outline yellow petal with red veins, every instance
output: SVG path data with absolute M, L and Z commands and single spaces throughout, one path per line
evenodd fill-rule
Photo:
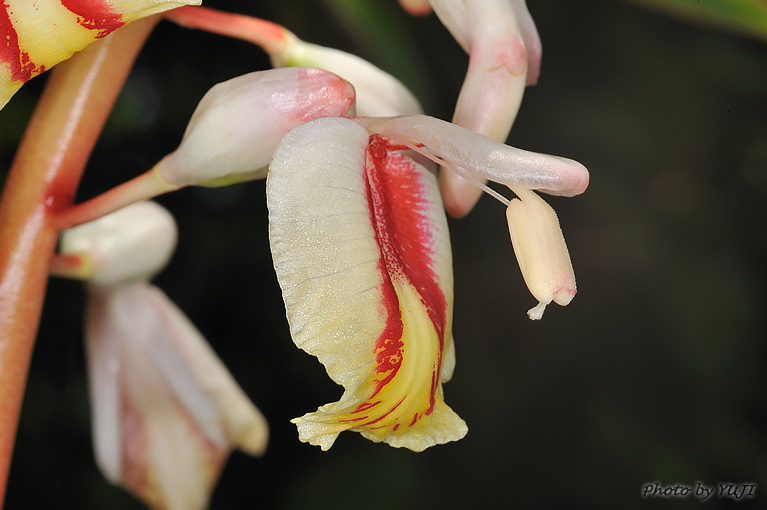
M 443 401 L 442 384 L 450 378 L 454 364 L 452 333 L 452 269 L 448 231 L 434 175 L 399 152 L 387 140 L 344 118 L 324 118 L 299 126 L 286 135 L 275 152 L 267 183 L 267 202 L 270 213 L 270 239 L 275 267 L 282 290 L 294 343 L 320 360 L 333 380 L 345 387 L 341 399 L 295 420 L 301 440 L 328 449 L 342 430 L 353 430 L 374 441 L 419 451 L 433 445 L 459 439 L 466 434 L 467 426 Z
M 0 4 L 0 32 L 4 39 L 0 44 L 0 110 L 23 83 L 83 49 L 92 43 L 133 20 L 168 10 L 182 5 L 199 4 L 201 0 L 29 0 L 3 0 Z

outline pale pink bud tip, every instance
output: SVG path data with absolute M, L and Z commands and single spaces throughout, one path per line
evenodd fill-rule
M 275 147 L 283 136 L 294 127 L 314 119 L 344 115 L 354 103 L 355 93 L 352 85 L 330 72 L 308 68 L 287 68 L 250 73 L 216 85 L 202 98 L 189 123 L 179 148 L 160 162 L 157 167 L 160 174 L 167 182 L 180 186 L 197 185 L 216 187 L 264 177 Z
M 544 200 L 530 190 L 512 189 L 520 198 L 511 201 L 507 210 L 507 215 L 512 243 L 526 286 L 540 303 L 528 312 L 528 316 L 534 320 L 541 319 L 546 305 L 553 301 L 562 306 L 568 305 L 576 293 L 575 277 L 567 247 L 555 212 Z

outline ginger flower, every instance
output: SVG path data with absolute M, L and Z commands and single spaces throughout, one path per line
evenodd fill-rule
M 199 5 L 201 0 L 4 0 L 0 5 L 0 32 L 5 40 L 0 45 L 0 110 L 4 107 L 17 90 L 29 79 L 40 74 L 117 29 L 132 21 L 184 5 Z
M 176 243 L 176 226 L 170 214 L 154 202 L 139 202 L 95 221 L 62 233 L 61 252 L 54 260 L 53 274 L 86 280 L 88 287 L 88 307 L 86 317 L 86 349 L 91 397 L 94 450 L 98 466 L 109 481 L 124 487 L 153 509 L 204 509 L 230 450 L 235 447 L 253 455 L 261 455 L 265 450 L 268 433 L 266 422 L 198 331 L 166 295 L 145 280 L 166 265 Z
M 461 439 L 468 431 L 465 422 L 445 403 L 442 385 L 450 379 L 456 362 L 452 336 L 453 290 L 451 252 L 446 220 L 435 176 L 409 156 L 409 149 L 475 179 L 490 179 L 519 189 L 538 189 L 567 196 L 583 192 L 588 182 L 588 171 L 576 161 L 518 150 L 459 127 L 430 117 L 417 115 L 384 119 L 322 118 L 295 128 L 284 137 L 275 152 L 267 179 L 270 242 L 276 273 L 281 286 L 292 337 L 297 346 L 320 359 L 332 379 L 345 388 L 341 398 L 295 420 L 301 440 L 328 450 L 342 430 L 357 431 L 370 440 L 419 451 L 433 445 Z M 532 236 L 516 236 L 523 246 Z

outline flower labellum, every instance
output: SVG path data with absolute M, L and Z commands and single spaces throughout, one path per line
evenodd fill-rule
M 539 302 L 537 306 L 528 311 L 529 317 L 534 320 L 541 319 L 546 305 L 553 301 L 565 307 L 572 300 L 576 293 L 576 286 L 574 273 L 568 250 L 555 211 L 533 191 L 521 189 L 513 189 L 519 198 L 511 201 L 507 209 L 507 216 L 512 243 L 524 280 L 530 291 Z
M 382 119 L 322 118 L 292 129 L 277 146 L 267 179 L 270 246 L 295 345 L 320 359 L 331 378 L 345 388 L 341 399 L 294 420 L 301 440 L 328 450 L 342 430 L 358 431 L 367 439 L 417 451 L 465 436 L 466 424 L 444 403 L 442 384 L 450 379 L 455 363 L 451 329 L 453 288 L 449 236 L 435 177 L 403 152 L 408 149 L 476 179 L 488 178 L 515 188 L 536 189 L 569 196 L 583 192 L 588 184 L 588 171 L 576 161 L 515 149 L 450 123 L 421 115 Z M 540 292 L 541 299 L 563 301 L 564 293 L 552 288 L 552 299 Z M 527 231 L 519 237 L 522 248 L 536 240 Z M 538 267 L 524 258 L 534 272 Z M 538 221 L 537 209 L 529 217 Z
M 329 71 L 307 68 L 285 68 L 251 73 L 217 84 L 205 94 L 191 118 L 178 149 L 161 160 L 153 169 L 166 181 L 177 186 L 198 185 L 215 187 L 265 177 L 274 150 L 281 138 L 293 127 L 317 118 L 344 115 L 353 104 L 355 96 L 353 86 Z
M 343 430 L 358 431 L 367 439 L 417 451 L 463 437 L 468 427 L 443 401 L 442 383 L 450 379 L 454 366 L 452 323 L 453 287 L 449 235 L 434 175 L 403 154 L 386 139 L 369 133 L 355 122 L 342 118 L 318 119 L 298 127 L 285 136 L 275 152 L 267 180 L 270 243 L 277 276 L 282 289 L 293 340 L 297 346 L 320 359 L 332 379 L 346 389 L 340 400 L 296 419 L 300 439 L 327 450 Z
M 0 4 L 0 33 L 4 39 L 0 45 L 0 108 L 1 110 L 24 82 L 48 69 L 117 29 L 134 20 L 184 5 L 200 5 L 200 0 L 4 0 Z

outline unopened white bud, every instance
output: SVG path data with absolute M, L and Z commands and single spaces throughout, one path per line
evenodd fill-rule
M 265 177 L 274 149 L 283 136 L 294 127 L 317 118 L 344 115 L 353 104 L 355 96 L 354 87 L 337 76 L 324 70 L 301 68 L 285 68 L 251 73 L 217 84 L 205 94 L 191 118 L 178 149 L 164 158 L 155 169 L 165 181 L 178 186 L 195 185 L 217 187 Z
M 169 212 L 155 202 L 145 201 L 133 204 L 93 221 L 64 231 L 61 236 L 60 251 L 61 255 L 79 257 L 83 261 L 81 271 L 75 276 L 97 286 L 110 287 L 133 281 L 147 280 L 163 269 L 169 260 L 176 245 L 177 231 L 175 221 Z

